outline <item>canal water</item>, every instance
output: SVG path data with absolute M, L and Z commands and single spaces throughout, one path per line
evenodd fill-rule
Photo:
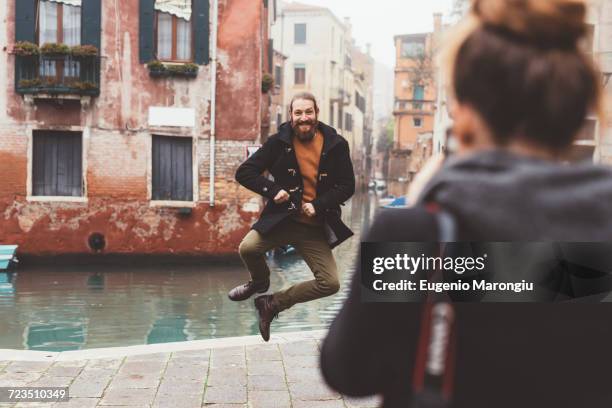
M 39 267 L 19 268 L 15 274 L 1 274 L 0 281 L 0 348 L 57 351 L 195 340 L 259 334 L 257 320 L 252 301 L 232 302 L 227 297 L 227 291 L 247 280 L 248 274 L 240 264 L 229 265 L 131 266 Z M 334 250 L 342 284 L 340 292 L 332 297 L 295 306 L 279 315 L 272 325 L 272 333 L 323 329 L 327 328 L 347 297 L 348 286 L 354 270 L 361 233 L 367 229 L 377 206 L 376 196 L 363 194 L 356 196 L 343 207 L 343 220 L 355 231 L 355 236 Z M 277 290 L 298 282 L 312 279 L 312 274 L 299 255 L 291 254 L 269 259 L 272 290 Z

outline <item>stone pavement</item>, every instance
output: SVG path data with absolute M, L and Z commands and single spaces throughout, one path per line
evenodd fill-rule
M 325 385 L 319 369 L 319 355 L 322 332 L 309 332 L 274 335 L 270 343 L 265 343 L 257 336 L 143 346 L 55 353 L 8 350 L 0 350 L 0 386 L 69 386 L 70 401 L 61 403 L 34 403 L 0 404 L 0 407 L 39 407 L 78 408 L 101 407 L 237 408 L 241 407 L 258 408 L 335 408 L 346 407 L 366 408 L 379 406 L 379 398 L 353 399 L 341 396 Z

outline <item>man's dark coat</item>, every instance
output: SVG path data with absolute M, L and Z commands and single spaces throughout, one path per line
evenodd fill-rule
M 285 123 L 280 128 L 279 132 L 269 138 L 263 146 L 240 166 L 236 173 L 236 180 L 246 188 L 269 199 L 259 219 L 252 228 L 264 235 L 270 231 L 281 222 L 290 216 L 299 214 L 304 190 L 303 180 L 292 143 L 293 131 L 289 123 Z M 353 235 L 352 231 L 342 222 L 340 206 L 355 193 L 355 178 L 350 155 L 348 142 L 332 128 L 319 122 L 319 129 L 324 136 L 324 140 L 317 178 L 317 197 L 312 202 L 317 215 L 322 219 L 329 245 L 333 248 Z M 277 205 L 273 199 L 282 189 L 290 194 L 290 201 Z M 266 178 L 263 173 L 269 171 L 274 180 Z

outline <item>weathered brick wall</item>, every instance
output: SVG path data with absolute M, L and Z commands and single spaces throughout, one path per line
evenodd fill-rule
M 261 70 L 262 40 L 259 36 L 262 15 L 259 3 L 248 0 L 223 0 L 220 5 L 219 58 L 215 192 L 215 207 L 209 203 L 210 77 L 210 64 L 201 67 L 197 78 L 192 80 L 152 79 L 144 65 L 138 62 L 138 2 L 103 2 L 102 77 L 101 95 L 93 99 L 90 105 L 81 106 L 78 101 L 36 102 L 29 106 L 14 90 L 14 57 L 7 52 L 0 54 L 0 67 L 7 67 L 8 79 L 0 82 L 0 154 L 0 243 L 19 243 L 21 254 L 86 254 L 92 252 L 87 239 L 94 233 L 102 234 L 107 242 L 103 253 L 156 254 L 235 254 L 240 241 L 257 217 L 262 203 L 261 198 L 238 185 L 234 179 L 236 168 L 245 158 L 246 147 L 260 138 Z M 84 129 L 85 180 L 87 187 L 87 202 L 27 202 L 28 129 Z M 151 134 L 171 134 L 196 137 L 194 157 L 198 176 L 199 197 L 190 215 L 181 215 L 177 208 L 153 207 L 147 198 L 150 187 Z M 193 108 L 197 118 L 193 129 L 151 129 L 148 124 L 148 110 L 150 106 Z M 14 1 L 9 1 L 8 9 L 0 10 L 0 38 L 7 38 L 10 49 L 14 40 Z
M 0 197 L 5 197 L 8 199 L 26 195 L 27 155 L 27 139 L 24 128 L 19 126 L 0 126 Z

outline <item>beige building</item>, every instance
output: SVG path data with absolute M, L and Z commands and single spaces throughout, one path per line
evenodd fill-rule
M 286 3 L 280 2 L 277 22 L 273 25 L 272 34 L 275 49 L 286 57 L 282 83 L 284 114 L 288 113 L 288 106 L 293 95 L 303 91 L 312 92 L 318 99 L 320 111 L 319 119 L 333 127 L 349 141 L 355 166 L 356 174 L 363 174 L 364 152 L 363 146 L 364 136 L 364 127 L 371 127 L 367 122 L 367 101 L 362 103 L 372 86 L 373 76 L 364 68 L 361 60 L 354 62 L 355 49 L 351 34 L 351 25 L 348 19 L 342 21 L 326 8 L 297 3 Z

